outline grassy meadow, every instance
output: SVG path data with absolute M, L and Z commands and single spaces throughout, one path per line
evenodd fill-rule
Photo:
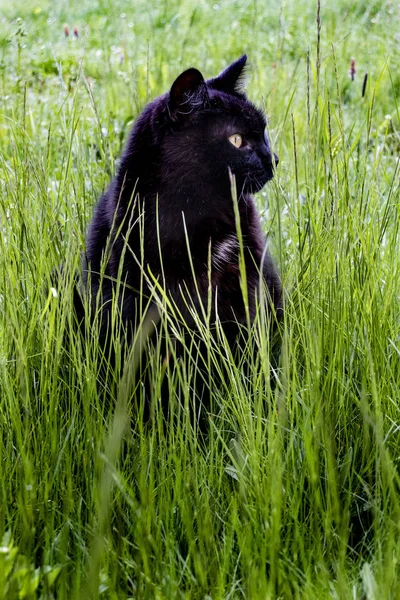
M 259 599 L 400 599 L 400 267 L 399 238 L 400 182 L 400 7 L 397 1 L 371 0 L 324 2 L 284 0 L 280 3 L 242 0 L 138 0 L 134 3 L 120 0 L 0 0 L 0 599 L 32 598 Z M 110 404 L 100 394 L 96 326 L 83 338 L 77 335 L 72 308 L 74 279 L 93 207 L 112 176 L 131 124 L 147 102 L 168 89 L 179 72 L 194 65 L 210 78 L 246 51 L 249 61 L 248 97 L 266 109 L 273 148 L 281 158 L 276 176 L 257 197 L 269 246 L 281 273 L 286 301 L 279 366 L 271 368 L 265 318 L 261 311 L 251 334 L 258 350 L 246 375 L 222 343 L 214 346 L 206 327 L 198 326 L 209 346 L 209 364 L 223 362 L 227 376 L 214 390 L 207 439 L 200 438 L 190 417 L 192 363 L 189 352 L 180 372 L 170 373 L 172 413 L 166 426 L 156 401 L 152 421 L 144 425 L 130 399 L 134 367 L 121 375 L 117 366 Z M 155 356 L 152 364 L 155 399 L 165 373 Z M 51 272 L 63 263 L 63 275 L 56 285 Z M 161 294 L 160 304 L 166 324 L 170 318 Z

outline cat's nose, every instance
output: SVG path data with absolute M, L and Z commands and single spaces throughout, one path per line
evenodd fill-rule
M 275 168 L 277 167 L 279 162 L 279 158 L 277 154 L 273 153 L 269 146 L 270 145 L 266 143 L 262 149 L 262 153 L 264 156 L 266 160 L 269 165 L 273 165 Z

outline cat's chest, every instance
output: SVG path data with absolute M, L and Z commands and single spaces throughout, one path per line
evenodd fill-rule
M 211 247 L 211 263 L 213 268 L 220 273 L 224 273 L 225 271 L 234 272 L 238 271 L 239 247 L 239 242 L 236 233 L 232 233 L 219 240 L 214 242 Z

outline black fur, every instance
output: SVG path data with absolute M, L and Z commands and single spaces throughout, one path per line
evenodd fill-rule
M 151 294 L 147 280 L 150 272 L 165 288 L 178 307 L 187 325 L 191 328 L 193 320 L 187 301 L 199 309 L 201 302 L 206 307 L 209 290 L 209 257 L 211 252 L 212 321 L 218 317 L 224 326 L 230 343 L 234 344 L 239 331 L 236 322 L 245 324 L 246 317 L 240 282 L 237 235 L 229 171 L 235 176 L 246 267 L 250 318 L 254 318 L 261 270 L 275 313 L 279 315 L 282 311 L 281 286 L 279 277 L 265 246 L 259 215 L 251 194 L 260 190 L 272 177 L 278 158 L 272 152 L 265 130 L 266 124 L 264 116 L 246 97 L 243 91 L 243 70 L 247 59 L 243 56 L 214 78 L 206 81 L 197 69 L 191 68 L 182 73 L 173 84 L 170 91 L 147 105 L 136 121 L 121 159 L 117 174 L 98 203 L 87 235 L 85 281 L 94 305 L 102 306 L 102 326 L 100 344 L 107 345 L 110 301 L 119 281 L 123 283 L 122 320 L 133 328 L 138 321 L 139 302 Z M 236 148 L 228 139 L 234 134 L 241 134 L 244 146 Z M 194 283 L 193 270 L 196 275 L 198 294 Z M 186 242 L 190 243 L 190 259 Z

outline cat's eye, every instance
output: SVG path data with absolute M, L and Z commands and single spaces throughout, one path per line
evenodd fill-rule
M 229 137 L 229 141 L 237 148 L 239 148 L 241 147 L 243 142 L 240 134 L 234 134 Z

